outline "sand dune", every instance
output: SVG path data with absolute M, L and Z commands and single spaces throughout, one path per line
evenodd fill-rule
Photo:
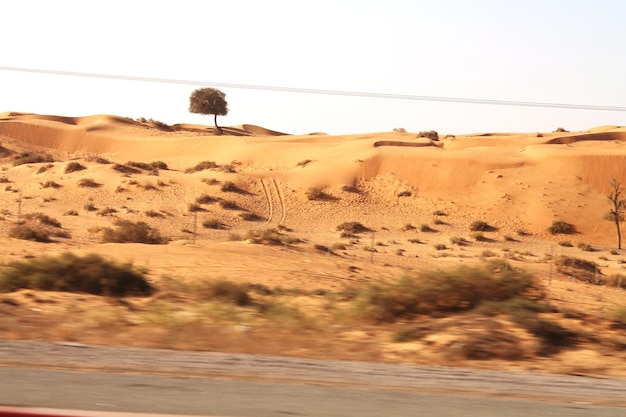
M 545 276 L 548 267 L 543 255 L 555 251 L 601 260 L 606 275 L 623 271 L 622 251 L 615 252 L 615 224 L 602 219 L 609 208 L 607 197 L 611 177 L 626 185 L 626 127 L 604 126 L 583 132 L 485 133 L 450 136 L 435 142 L 412 133 L 382 132 L 335 136 L 322 134 L 290 135 L 251 124 L 223 128 L 224 135 L 216 136 L 212 126 L 185 124 L 165 125 L 152 120 L 136 120 L 110 115 L 67 117 L 7 112 L 0 114 L 0 196 L 0 252 L 3 261 L 66 251 L 97 252 L 150 267 L 155 275 L 184 274 L 186 280 L 226 276 L 289 288 L 339 288 L 396 276 L 407 271 L 480 261 L 485 252 L 501 254 Z M 172 241 L 162 249 L 146 245 L 100 244 L 100 231 L 120 219 L 146 222 Z M 57 237 L 55 244 L 42 244 L 6 238 L 19 216 L 38 212 L 60 220 L 65 237 Z M 307 243 L 293 250 L 260 248 L 231 240 L 231 236 L 280 226 Z M 573 284 L 563 277 L 562 290 L 552 301 L 586 304 L 601 311 L 614 307 L 621 293 L 611 297 L 602 292 L 603 304 L 598 305 L 599 291 L 570 291 Z M 357 220 L 372 231 L 369 235 L 341 238 L 336 225 Z M 547 229 L 555 219 L 574 224 L 578 233 L 565 236 L 548 234 Z M 200 211 L 189 210 L 204 194 L 235 204 L 228 209 L 216 204 L 203 204 Z M 469 227 L 476 220 L 488 222 L 492 227 L 483 240 L 473 239 Z M 592 245 L 598 252 L 582 253 L 578 248 L 558 246 L 562 240 Z M 43 162 L 16 163 L 17 158 L 26 154 L 47 155 Z M 132 164 L 153 162 L 168 168 L 127 170 Z M 216 230 L 197 226 L 208 220 L 224 225 Z M 344 247 L 332 256 L 314 247 Z M 453 237 L 466 237 L 468 244 L 456 247 L 450 243 Z M 81 163 L 81 170 L 67 171 L 70 162 Z M 229 181 L 236 186 L 236 192 L 220 188 Z M 194 170 L 197 163 L 209 161 L 208 169 Z M 323 198 L 310 199 L 314 191 Z M 199 242 L 190 246 L 192 234 Z M 434 247 L 447 246 L 443 253 Z

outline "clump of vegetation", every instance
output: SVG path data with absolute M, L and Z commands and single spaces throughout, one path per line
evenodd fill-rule
M 465 238 L 456 236 L 454 236 L 450 238 L 450 243 L 456 245 L 460 246 L 464 246 L 468 244 L 469 243 Z
M 434 248 L 437 250 L 446 250 L 448 249 L 446 245 L 441 243 L 437 244 L 435 244 Z
M 249 284 L 243 284 L 225 280 L 208 281 L 199 288 L 196 289 L 196 296 L 202 300 L 206 299 L 219 301 L 234 304 L 240 306 L 247 306 L 253 304 L 253 300 L 248 293 L 249 288 Z
M 114 164 L 112 168 L 113 169 L 124 174 L 128 175 L 133 174 L 138 174 L 142 172 L 139 169 L 131 167 L 127 165 L 121 164 Z
M 420 231 L 423 232 L 427 232 L 429 233 L 437 231 L 431 227 L 427 224 L 422 224 L 420 227 Z
M 559 127 L 553 132 L 558 133 L 562 133 L 569 132 L 569 131 L 562 127 Z
M 470 310 L 487 301 L 502 301 L 522 296 L 537 286 L 536 280 L 530 273 L 513 268 L 503 261 L 494 261 L 478 266 L 463 266 L 449 271 L 426 271 L 413 276 L 406 276 L 393 283 L 374 283 L 360 293 L 357 299 L 358 314 L 367 319 L 379 322 L 389 322 L 419 314 L 428 314 L 436 312 L 449 312 Z
M 148 210 L 143 213 L 148 217 L 153 218 L 162 218 L 165 216 L 160 212 L 152 210 Z
M 213 170 L 217 170 L 225 172 L 234 172 L 232 164 L 228 165 L 219 165 L 213 161 L 203 161 L 190 168 L 185 169 L 184 173 L 192 173 L 210 169 Z
M 239 214 L 239 217 L 243 220 L 253 222 L 257 222 L 263 219 L 258 215 L 256 213 L 248 212 L 243 212 Z
M 161 236 L 158 230 L 154 229 L 144 222 L 134 222 L 126 220 L 119 220 L 115 222 L 116 228 L 104 228 L 103 230 L 102 243 L 133 243 L 156 244 L 162 244 L 167 243 L 166 239 Z
M 318 201 L 329 200 L 333 199 L 333 197 L 327 193 L 326 193 L 322 187 L 310 187 L 306 192 L 307 199 L 313 201 Z
M 61 186 L 61 185 L 52 180 L 48 180 L 48 181 L 41 183 L 42 188 L 53 188 L 57 189 L 63 186 Z
M 9 237 L 24 240 L 46 243 L 51 242 L 50 235 L 46 230 L 39 226 L 32 226 L 24 224 L 14 226 L 10 229 L 8 235 Z
M 79 187 L 92 188 L 97 188 L 101 186 L 102 185 L 89 178 L 83 178 L 78 181 L 78 185 Z
M 583 251 L 592 252 L 596 250 L 590 244 L 582 242 L 580 242 L 576 245 L 577 247 L 577 248 Z
M 558 245 L 564 247 L 572 247 L 574 246 L 572 242 L 570 241 L 562 241 L 558 242 Z
M 221 229 L 223 228 L 223 224 L 217 219 L 211 219 L 209 220 L 205 220 L 202 224 L 203 227 L 209 229 Z
M 559 234 L 572 234 L 576 233 L 576 229 L 574 225 L 571 224 L 564 221 L 559 220 L 555 220 L 547 230 L 550 234 L 554 235 Z
M 435 210 L 433 213 L 434 216 L 447 216 L 447 215 L 444 211 L 440 210 Z
M 231 181 L 226 181 L 222 184 L 221 189 L 221 191 L 226 192 L 239 192 L 243 191 L 233 182 Z
M 402 191 L 397 194 L 397 197 L 408 197 L 412 195 L 412 192 L 407 190 L 403 191 Z
M 84 170 L 87 168 L 81 164 L 77 162 L 71 162 L 67 164 L 64 171 L 66 174 L 78 171 Z
M 15 291 L 23 288 L 41 290 L 85 293 L 99 295 L 117 296 L 138 295 L 146 296 L 153 293 L 153 289 L 142 273 L 138 272 L 129 264 L 120 265 L 106 260 L 99 255 L 91 254 L 81 257 L 70 253 L 66 253 L 56 257 L 45 257 L 32 259 L 22 262 L 11 262 L 0 274 L 0 291 L 7 292 Z
M 25 220 L 26 219 L 33 220 L 37 220 L 40 224 L 44 225 L 58 228 L 62 227 L 60 222 L 57 220 L 49 216 L 42 213 L 29 213 L 24 215 Z
M 224 209 L 229 210 L 237 210 L 241 209 L 237 203 L 231 200 L 221 199 L 220 199 L 218 204 Z
M 245 239 L 250 241 L 252 243 L 259 244 L 274 245 L 278 245 L 293 244 L 300 243 L 300 240 L 281 233 L 277 229 L 269 228 L 270 229 L 256 230 L 251 230 L 246 234 Z
M 342 233 L 342 237 L 350 237 L 356 234 L 364 233 L 370 231 L 370 229 L 366 227 L 361 223 L 352 221 L 353 222 L 344 222 L 337 226 L 336 230 Z
M 109 207 L 102 209 L 97 212 L 96 215 L 101 216 L 110 216 L 115 214 L 118 212 L 115 208 Z
M 409 223 L 407 223 L 400 229 L 403 231 L 408 231 L 415 230 L 416 228 L 416 227 Z
M 558 272 L 572 277 L 581 280 L 588 282 L 596 283 L 597 276 L 601 274 L 600 268 L 596 262 L 591 261 L 579 258 L 562 255 L 555 260 L 555 264 Z
M 207 194 L 202 194 L 202 195 L 196 198 L 196 203 L 201 204 L 210 204 L 218 201 L 218 199 Z
M 488 224 L 487 222 L 478 220 L 472 222 L 469 227 L 471 231 L 485 232 L 493 230 L 493 227 Z
M 24 152 L 15 156 L 13 163 L 14 166 L 17 166 L 26 164 L 43 163 L 47 163 L 54 162 L 54 159 L 50 155 L 42 153 L 36 153 Z
M 439 136 L 437 131 L 433 130 L 430 131 L 421 131 L 419 132 L 417 137 L 421 138 L 423 138 L 421 137 L 430 139 L 434 141 L 438 141 L 439 140 Z

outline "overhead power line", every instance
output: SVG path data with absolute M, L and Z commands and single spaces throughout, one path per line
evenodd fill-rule
M 613 106 L 578 104 L 504 100 L 498 100 L 452 97 L 425 96 L 419 95 L 369 92 L 286 87 L 248 84 L 213 82 L 133 76 L 97 73 L 78 72 L 31 68 L 0 66 L 0 70 L 7 71 L 78 77 L 144 82 L 185 85 L 200 87 L 214 87 L 292 93 L 314 94 L 323 95 L 402 100 L 488 105 L 545 108 L 622 112 L 626 111 L 626 107 L 620 106 Z

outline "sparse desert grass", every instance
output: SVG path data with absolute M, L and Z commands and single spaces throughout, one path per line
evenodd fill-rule
M 91 202 L 88 202 L 83 206 L 84 210 L 89 212 L 96 211 L 98 210 L 96 206 Z
M 158 187 L 152 183 L 151 182 L 147 182 L 142 186 L 143 188 L 143 189 L 147 191 L 152 190 L 158 190 Z
M 489 237 L 488 239 L 482 232 L 473 232 L 471 235 L 471 236 L 475 241 L 480 242 L 485 242 L 489 241 Z
M 571 277 L 577 279 L 587 282 L 598 283 L 598 276 L 602 274 L 597 263 L 595 262 L 580 258 L 561 255 L 554 261 L 558 272 Z
M 570 241 L 561 241 L 557 243 L 559 244 L 557 245 L 564 247 L 574 247 L 573 243 Z
M 133 243 L 156 244 L 163 244 L 168 242 L 160 235 L 159 231 L 151 227 L 146 222 L 134 222 L 126 220 L 119 220 L 115 222 L 116 228 L 104 228 L 103 230 L 102 243 Z
M 189 203 L 187 207 L 187 211 L 191 213 L 197 212 L 201 212 L 206 211 L 205 209 L 201 207 L 202 206 L 197 203 Z
M 423 232 L 429 233 L 436 232 L 436 230 L 429 225 L 427 224 L 422 224 L 420 227 L 420 231 Z
M 538 285 L 533 275 L 525 271 L 512 268 L 503 262 L 493 261 L 482 265 L 470 267 L 465 266 L 445 271 L 427 271 L 411 276 L 405 276 L 393 283 L 375 283 L 361 291 L 357 299 L 356 308 L 357 314 L 365 319 L 377 322 L 389 322 L 422 314 L 470 310 L 487 301 L 502 301 L 522 296 Z
M 246 233 L 245 239 L 250 241 L 252 243 L 259 244 L 276 245 L 295 244 L 300 243 L 300 239 L 292 237 L 288 235 L 281 233 L 276 229 L 272 228 L 257 230 L 251 230 Z
M 141 170 L 127 165 L 121 164 L 114 164 L 112 168 L 113 169 L 126 175 L 137 174 L 141 173 Z
M 439 251 L 443 250 L 447 250 L 448 249 L 446 245 L 442 243 L 439 243 L 434 245 L 434 248 Z
M 215 178 L 202 178 L 201 181 L 202 182 L 206 183 L 208 185 L 214 185 L 219 184 L 219 180 Z
M 408 242 L 414 244 L 418 244 L 422 243 L 420 239 L 414 238 L 410 239 L 408 239 Z
M 86 167 L 79 163 L 74 161 L 67 164 L 65 168 L 64 173 L 70 173 L 79 171 L 87 169 L 86 168 Z
M 296 164 L 297 167 L 304 167 L 313 162 L 313 161 L 309 159 L 304 159 L 306 160 L 301 161 Z
M 55 291 L 75 292 L 109 296 L 148 295 L 152 294 L 153 290 L 143 274 L 136 270 L 129 264 L 122 265 L 108 261 L 95 253 L 80 257 L 68 252 L 56 257 L 45 257 L 32 259 L 22 262 L 12 262 L 0 272 L 0 291 L 7 292 L 15 291 L 22 288 Z
M 469 243 L 465 238 L 457 236 L 454 236 L 450 238 L 450 243 L 455 245 L 462 246 L 469 244 Z
M 415 230 L 416 228 L 416 227 L 409 223 L 407 223 L 400 229 L 403 231 L 408 231 Z
M 351 193 L 358 194 L 360 193 L 360 191 L 357 186 L 353 185 L 344 185 L 341 187 L 342 191 Z
M 548 229 L 548 232 L 553 235 L 560 234 L 572 234 L 576 233 L 576 229 L 574 225 L 571 224 L 564 221 L 559 220 L 555 220 Z
M 216 300 L 237 305 L 238 306 L 247 306 L 253 304 L 253 300 L 248 293 L 250 289 L 249 284 L 245 284 L 224 280 L 216 280 L 214 281 L 208 281 L 199 286 L 194 289 L 197 299 L 202 300 Z
M 41 166 L 40 166 L 37 171 L 37 174 L 40 174 L 45 172 L 49 170 L 55 166 L 52 164 L 46 164 Z
M 9 231 L 8 236 L 13 238 L 32 241 L 46 243 L 51 242 L 50 235 L 47 231 L 40 226 L 32 226 L 24 224 L 13 226 Z
M 78 185 L 79 187 L 88 188 L 97 188 L 102 186 L 98 183 L 92 179 L 88 178 L 83 178 L 78 181 Z
M 78 216 L 78 212 L 75 210 L 71 209 L 63 213 L 64 216 Z

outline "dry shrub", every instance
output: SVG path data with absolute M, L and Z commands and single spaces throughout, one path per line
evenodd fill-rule
M 240 306 L 247 306 L 252 304 L 252 299 L 248 293 L 249 285 L 237 283 L 230 281 L 220 280 L 206 282 L 194 291 L 199 300 L 215 300 L 234 304 Z
M 578 279 L 586 282 L 597 283 L 597 278 L 601 273 L 598 264 L 595 262 L 579 258 L 566 256 L 567 255 L 561 255 L 556 259 L 555 264 L 558 272 L 576 279 Z
M 99 295 L 121 296 L 132 295 L 150 295 L 154 291 L 142 273 L 137 271 L 129 264 L 120 265 L 106 260 L 96 253 L 80 257 L 70 253 L 65 253 L 60 256 L 37 258 L 22 262 L 12 262 L 0 275 L 0 291 L 8 292 L 24 288 L 41 290 L 85 293 Z
M 142 172 L 139 169 L 131 167 L 127 165 L 119 164 L 114 164 L 112 168 L 117 171 L 127 175 L 134 174 L 138 174 Z
M 32 226 L 21 224 L 23 225 L 17 225 L 11 228 L 8 233 L 9 237 L 18 239 L 27 240 L 45 243 L 51 242 L 50 235 L 46 230 L 39 226 Z
M 64 171 L 66 174 L 78 171 L 84 170 L 87 168 L 81 164 L 77 162 L 71 162 L 67 164 Z
M 222 223 L 217 219 L 211 219 L 209 220 L 205 220 L 202 224 L 203 227 L 209 229 L 222 229 L 223 227 Z
M 115 223 L 116 229 L 108 228 L 103 229 L 102 243 L 133 243 L 156 244 L 162 244 L 167 243 L 166 239 L 161 236 L 158 230 L 151 228 L 146 222 L 134 222 L 126 220 L 119 220 Z
M 350 235 L 368 232 L 372 230 L 357 222 L 353 221 L 351 222 L 344 222 L 337 226 L 337 231 L 346 233 Z
M 24 152 L 15 156 L 13 163 L 14 166 L 25 165 L 23 164 L 41 163 L 45 163 L 54 162 L 54 159 L 48 154 Z
M 80 187 L 93 188 L 97 188 L 101 186 L 102 185 L 89 178 L 83 178 L 78 181 L 78 186 Z
M 362 317 L 379 322 L 390 322 L 400 318 L 422 313 L 432 313 L 438 311 L 459 311 L 472 309 L 484 301 L 501 301 L 521 296 L 537 286 L 536 280 L 531 274 L 525 271 L 511 268 L 508 264 L 502 261 L 493 261 L 483 265 L 475 266 L 463 266 L 449 271 L 426 271 L 414 276 L 406 276 L 393 283 L 376 283 L 363 290 L 358 298 L 358 311 Z
M 575 226 L 564 221 L 556 220 L 551 225 L 548 229 L 547 229 L 549 233 L 553 235 L 558 234 L 573 234 L 577 232 Z
M 205 194 L 202 194 L 202 195 L 196 198 L 196 203 L 199 204 L 210 204 L 218 201 L 218 199 L 209 195 Z
M 40 224 L 44 225 L 58 228 L 62 227 L 61 223 L 57 220 L 49 216 L 42 213 L 29 213 L 24 215 L 25 219 L 33 220 L 37 220 Z
M 306 192 L 307 199 L 311 201 L 316 201 L 333 200 L 334 198 L 329 194 L 325 192 L 323 188 L 319 187 L 310 187 Z

